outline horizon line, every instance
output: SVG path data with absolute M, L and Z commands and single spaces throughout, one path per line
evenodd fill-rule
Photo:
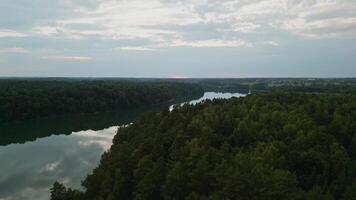
M 138 77 L 132 76 L 133 77 L 127 76 L 0 76 L 0 79 L 19 78 L 44 78 L 42 79 L 49 78 L 53 78 L 74 79 L 79 79 L 77 78 L 86 79 L 111 79 L 115 78 L 120 79 L 172 79 L 176 80 L 193 79 L 355 79 L 356 77 L 356 76 L 352 77 L 344 76 L 294 76 L 252 76 L 230 77 L 178 77 L 168 77 L 170 76 L 165 77 L 141 76 L 143 77 L 137 76 Z

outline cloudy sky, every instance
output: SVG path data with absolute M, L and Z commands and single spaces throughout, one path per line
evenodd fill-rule
M 0 0 L 0 76 L 73 76 L 96 77 L 100 76 L 121 77 L 329 77 L 356 77 L 356 0 L 49 0 Z

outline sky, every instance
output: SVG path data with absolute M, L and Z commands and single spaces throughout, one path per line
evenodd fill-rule
M 49 0 L 0 0 L 0 76 L 91 77 L 157 77 L 178 78 L 201 77 L 227 77 L 231 78 L 248 77 L 356 77 L 356 0 Z

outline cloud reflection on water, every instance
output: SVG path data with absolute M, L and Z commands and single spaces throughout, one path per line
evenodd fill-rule
M 0 200 L 19 200 L 28 199 L 45 200 L 49 199 L 49 189 L 55 181 L 59 181 L 70 187 L 81 189 L 80 182 L 97 167 L 103 152 L 109 149 L 112 143 L 112 139 L 120 126 L 114 126 L 99 131 L 89 130 L 74 132 L 70 135 L 53 135 L 49 137 L 42 138 L 32 142 L 27 142 L 23 144 L 12 144 L 5 146 L 0 146 L 0 176 Z M 203 97 L 190 103 L 194 104 L 206 99 L 238 97 L 245 95 L 237 93 L 222 93 L 206 92 Z M 122 126 L 125 127 L 131 125 L 129 124 Z M 131 114 L 136 114 L 132 111 Z M 120 121 L 126 123 L 127 121 Z
M 109 149 L 112 143 L 113 136 L 116 134 L 118 127 L 114 126 L 103 130 L 96 131 L 90 130 L 75 132 L 69 136 L 61 135 L 55 135 L 50 137 L 39 139 L 33 142 L 28 142 L 24 144 L 16 144 L 0 147 L 0 156 L 1 160 L 0 171 L 5 173 L 0 173 L 0 200 L 14 200 L 31 199 L 44 200 L 49 198 L 49 189 L 55 181 L 60 181 L 70 187 L 80 188 L 80 183 L 98 164 L 101 156 L 103 152 Z

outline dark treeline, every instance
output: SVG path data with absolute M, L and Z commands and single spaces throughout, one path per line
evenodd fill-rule
M 324 84 L 314 84 L 307 86 L 300 85 L 299 87 L 298 85 L 292 86 L 286 86 L 270 87 L 269 90 L 274 91 L 293 91 L 297 92 L 314 93 L 341 93 L 356 94 L 356 87 L 353 85 L 338 85 L 326 83 Z
M 181 82 L 191 83 L 195 83 L 200 85 L 207 91 L 217 91 L 236 92 L 240 92 L 245 93 L 250 90 L 255 93 L 257 92 L 278 91 L 298 91 L 302 92 L 323 93 L 352 93 L 356 94 L 356 78 L 237 78 L 235 79 L 191 79 L 181 80 Z
M 199 86 L 190 84 L 167 82 L 152 81 L 148 82 L 141 82 L 125 80 L 92 80 L 70 79 L 0 79 L 0 122 L 16 121 L 56 115 L 70 114 L 93 113 L 118 110 L 131 108 L 139 106 L 144 106 L 157 104 L 175 99 L 194 95 L 199 96 L 203 94 L 203 90 Z
M 20 144 L 36 140 L 36 139 L 50 136 L 54 134 L 68 135 L 78 131 L 91 129 L 92 130 L 100 130 L 115 125 L 125 124 L 129 123 L 142 112 L 158 109 L 161 107 L 159 106 L 147 106 L 134 109 L 122 110 L 114 112 L 109 112 L 94 114 L 76 114 L 56 116 L 36 119 L 27 120 L 22 122 L 11 122 L 0 124 L 0 146 L 12 144 Z
M 195 106 L 187 105 L 177 108 L 170 112 L 168 110 L 146 114 L 126 128 L 119 129 L 109 152 L 103 154 L 100 165 L 83 181 L 84 192 L 68 189 L 56 182 L 51 190 L 51 200 L 82 199 L 88 200 L 141 199 L 187 199 L 191 200 L 204 199 L 237 199 L 242 200 L 261 199 L 280 200 L 284 199 L 331 200 L 336 199 L 351 200 L 356 198 L 356 96 L 345 94 L 268 93 L 252 95 L 238 99 L 206 101 Z
M 115 125 L 127 124 L 131 122 L 142 113 L 152 111 L 157 111 L 174 104 L 188 101 L 192 98 L 198 98 L 200 94 L 196 97 L 190 95 L 185 98 L 181 98 L 157 105 L 141 106 L 134 108 L 115 110 L 111 112 L 107 112 L 92 114 L 93 113 L 85 114 L 70 114 L 34 119 L 18 122 L 9 122 L 0 124 L 0 146 L 11 144 L 15 144 L 24 143 L 30 141 L 34 141 L 39 138 L 50 136 L 54 134 L 66 134 L 68 135 L 74 132 L 78 131 L 91 129 L 92 130 L 100 130 Z

